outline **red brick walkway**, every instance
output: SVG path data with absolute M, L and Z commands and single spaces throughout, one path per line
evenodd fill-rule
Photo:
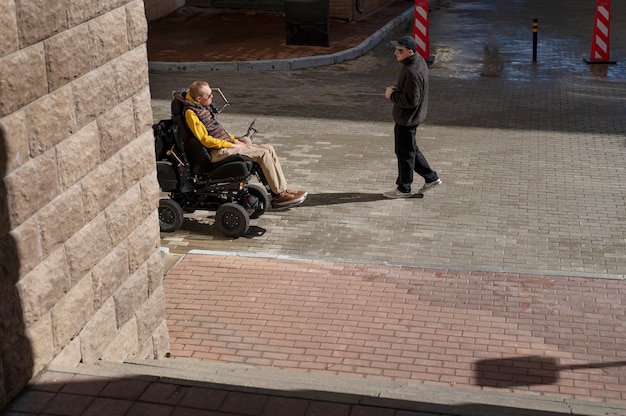
M 624 283 L 618 280 L 416 268 L 410 267 L 194 254 L 188 254 L 165 278 L 172 356 L 362 377 L 478 389 L 502 389 L 590 401 L 621 402 L 626 401 L 626 312 Z

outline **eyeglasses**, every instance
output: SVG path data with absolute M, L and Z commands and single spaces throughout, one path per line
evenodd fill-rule
M 198 102 L 200 102 L 200 100 L 206 100 L 211 99 L 214 95 L 212 92 L 211 93 L 203 95 L 199 95 L 194 99 Z
M 394 51 L 394 53 L 402 54 L 403 53 L 409 50 L 407 49 L 395 48 Z

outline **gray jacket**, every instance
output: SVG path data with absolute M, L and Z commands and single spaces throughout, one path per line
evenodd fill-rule
M 392 112 L 394 123 L 405 126 L 416 126 L 423 122 L 427 114 L 428 100 L 428 68 L 424 59 L 419 54 L 414 54 L 402 60 L 403 67 L 400 72 L 395 91 L 391 94 L 390 99 L 394 106 Z

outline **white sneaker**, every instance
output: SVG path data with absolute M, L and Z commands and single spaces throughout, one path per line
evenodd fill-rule
M 387 198 L 393 199 L 398 198 L 409 198 L 413 195 L 409 192 L 405 193 L 400 191 L 396 188 L 394 188 L 394 189 L 388 192 L 383 193 L 383 195 Z
M 423 195 L 425 192 L 430 190 L 436 186 L 442 184 L 442 182 L 440 179 L 436 179 L 435 181 L 429 183 L 425 183 L 424 186 L 416 193 Z

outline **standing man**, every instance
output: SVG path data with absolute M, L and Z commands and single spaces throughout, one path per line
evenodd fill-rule
M 396 59 L 403 65 L 399 75 L 397 85 L 387 87 L 384 96 L 394 104 L 392 113 L 394 122 L 395 151 L 398 165 L 397 187 L 390 191 L 383 194 L 386 198 L 407 198 L 412 196 L 411 187 L 413 180 L 413 171 L 424 178 L 425 183 L 417 193 L 422 195 L 427 191 L 442 183 L 437 174 L 429 165 L 416 143 L 416 128 L 426 117 L 428 102 L 428 70 L 426 62 L 420 55 L 416 54 L 416 43 L 411 36 L 405 36 L 400 39 L 392 42 Z

